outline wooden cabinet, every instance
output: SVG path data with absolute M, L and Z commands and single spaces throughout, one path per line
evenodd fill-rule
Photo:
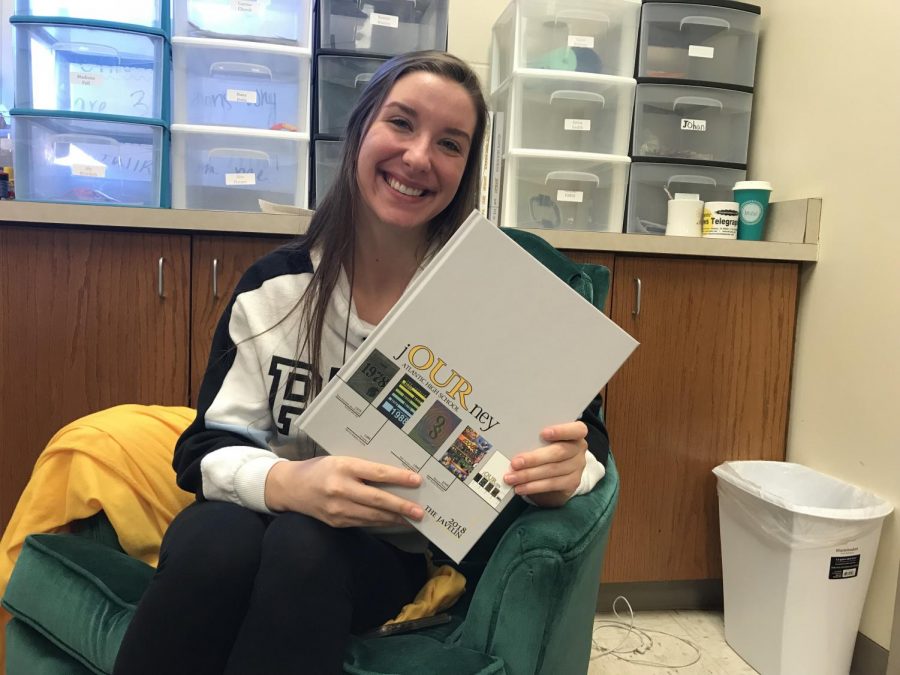
M 181 235 L 0 225 L 0 466 L 0 530 L 5 527 L 39 453 L 58 428 L 82 415 L 119 403 L 185 404 L 188 400 L 187 355 L 189 296 L 189 235 Z
M 620 499 L 604 564 L 605 582 L 675 581 L 721 578 L 716 485 L 711 469 L 722 461 L 742 459 L 784 459 L 799 266 L 795 263 L 749 262 L 616 255 L 614 265 L 611 318 L 642 343 L 607 387 L 606 418 L 622 483 Z
M 121 403 L 194 405 L 206 365 L 213 330 L 241 274 L 255 259 L 290 239 L 285 237 L 224 235 L 155 234 L 98 229 L 0 225 L 0 446 L 0 530 L 5 528 L 38 455 L 57 429 L 83 415 Z
M 605 582 L 710 580 L 721 576 L 714 466 L 728 459 L 780 459 L 784 457 L 799 265 L 794 262 L 759 262 L 570 251 L 572 259 L 606 265 L 614 272 L 606 311 L 642 344 L 606 388 L 606 417 L 623 486 L 604 567 Z M 290 239 L 276 236 L 161 234 L 101 229 L 0 225 L 0 528 L 5 527 L 36 458 L 56 429 L 81 416 L 120 403 L 195 404 L 214 329 L 243 271 L 260 256 Z
M 190 357 L 191 406 L 196 405 L 200 384 L 207 365 L 213 333 L 235 287 L 244 271 L 257 259 L 291 239 L 282 237 L 263 237 L 204 235 L 195 235 L 193 239 L 191 296 L 192 300 Z

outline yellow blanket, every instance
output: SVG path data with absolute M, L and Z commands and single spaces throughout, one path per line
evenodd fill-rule
M 177 488 L 171 463 L 174 446 L 179 436 L 195 417 L 194 409 L 182 407 L 120 405 L 82 418 L 61 429 L 50 441 L 38 459 L 32 474 L 0 542 L 0 598 L 4 592 L 25 538 L 28 534 L 66 531 L 70 523 L 104 511 L 111 523 L 125 552 L 156 567 L 162 537 L 170 522 L 195 497 Z M 429 616 L 452 605 L 464 593 L 465 579 L 459 572 L 447 566 L 431 570 L 431 577 L 414 601 L 405 607 L 395 621 Z M 9 614 L 0 608 L 0 673 L 5 662 L 4 636 Z
M 163 533 L 175 515 L 193 500 L 193 496 L 177 488 L 171 463 L 175 441 L 196 415 L 193 409 L 181 407 L 122 405 L 87 416 L 64 427 L 52 438 L 38 459 L 32 474 L 0 542 L 0 597 L 4 591 L 26 536 L 30 534 L 65 531 L 71 522 L 91 516 L 103 509 L 116 531 L 122 548 L 129 554 L 155 567 Z M 4 639 L 8 613 L 0 608 L 0 664 L 5 663 Z

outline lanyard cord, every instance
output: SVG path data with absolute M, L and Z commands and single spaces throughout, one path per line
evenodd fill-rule
M 353 291 L 355 275 L 355 244 L 351 258 L 351 263 L 349 283 L 350 287 L 349 291 L 347 315 L 346 316 L 343 346 L 342 365 L 346 362 L 346 358 L 348 338 L 350 314 L 352 310 L 353 295 Z

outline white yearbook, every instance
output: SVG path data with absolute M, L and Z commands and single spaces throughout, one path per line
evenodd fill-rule
M 543 445 L 538 433 L 546 426 L 576 420 L 637 345 L 636 341 L 476 210 L 425 268 L 359 349 L 322 390 L 299 419 L 299 427 L 329 454 L 348 455 L 418 471 L 423 480 L 417 488 L 386 486 L 388 490 L 421 505 L 426 515 L 421 522 L 409 522 L 458 563 L 515 494 L 503 480 L 513 456 Z

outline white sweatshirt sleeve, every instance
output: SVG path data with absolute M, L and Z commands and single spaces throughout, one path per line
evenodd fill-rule
M 231 446 L 216 450 L 206 455 L 201 461 L 201 467 L 203 486 L 203 494 L 206 499 L 232 502 L 258 512 L 271 513 L 265 502 L 265 484 L 268 472 L 275 463 L 289 460 L 280 458 L 271 451 L 249 446 Z

